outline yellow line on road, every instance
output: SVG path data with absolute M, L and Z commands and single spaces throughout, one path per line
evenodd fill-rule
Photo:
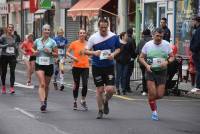
M 112 95 L 115 97 L 127 100 L 131 101 L 135 100 L 135 99 L 128 97 L 117 95 Z

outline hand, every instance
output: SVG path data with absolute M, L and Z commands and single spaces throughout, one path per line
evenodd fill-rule
M 98 51 L 94 51 L 94 55 L 98 57 L 100 56 L 101 52 L 100 50 L 96 50 Z
M 109 60 L 113 60 L 114 58 L 114 53 L 110 53 L 112 54 L 109 54 L 108 58 Z
M 148 65 L 147 64 L 146 69 L 148 72 L 152 72 L 151 67 L 151 65 Z
M 77 57 L 75 57 L 72 59 L 76 62 L 78 62 L 79 61 Z
M 48 48 L 44 48 L 44 52 L 49 53 L 47 54 L 51 54 L 51 53 Z
M 162 68 L 167 68 L 168 64 L 168 61 L 165 61 L 161 63 L 160 66 Z
M 35 56 L 39 55 L 39 51 L 37 49 L 34 53 Z

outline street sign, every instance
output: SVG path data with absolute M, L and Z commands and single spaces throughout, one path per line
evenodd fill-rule
M 52 5 L 51 0 L 40 0 L 40 8 L 43 9 L 51 9 Z

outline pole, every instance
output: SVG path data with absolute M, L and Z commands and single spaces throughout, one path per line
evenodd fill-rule
M 23 0 L 21 0 L 21 39 L 23 42 L 24 38 L 24 15 L 23 4 Z
M 173 44 L 177 43 L 176 42 L 176 12 L 177 8 L 176 10 L 177 5 L 177 1 L 175 0 L 174 1 L 174 9 L 173 7 L 174 11 L 173 9 L 174 21 L 174 31 L 173 36 L 174 36 L 173 40 Z
M 136 35 L 135 40 L 136 38 L 136 44 L 138 44 L 140 39 L 140 25 L 141 27 L 140 22 L 140 0 L 137 0 L 136 3 Z

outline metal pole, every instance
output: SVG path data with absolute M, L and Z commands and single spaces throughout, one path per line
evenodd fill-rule
M 23 0 L 21 0 L 21 39 L 23 42 L 24 38 L 24 15 L 23 4 Z
M 136 35 L 135 40 L 136 38 L 136 44 L 138 44 L 140 39 L 140 25 L 141 27 L 140 22 L 140 0 L 137 0 L 136 3 Z
M 177 1 L 175 0 L 174 1 L 174 9 L 173 7 L 174 11 L 173 9 L 174 21 L 174 35 L 173 33 L 174 37 L 173 40 L 173 44 L 177 43 L 176 42 L 176 12 L 177 8 L 176 10 L 177 5 Z

